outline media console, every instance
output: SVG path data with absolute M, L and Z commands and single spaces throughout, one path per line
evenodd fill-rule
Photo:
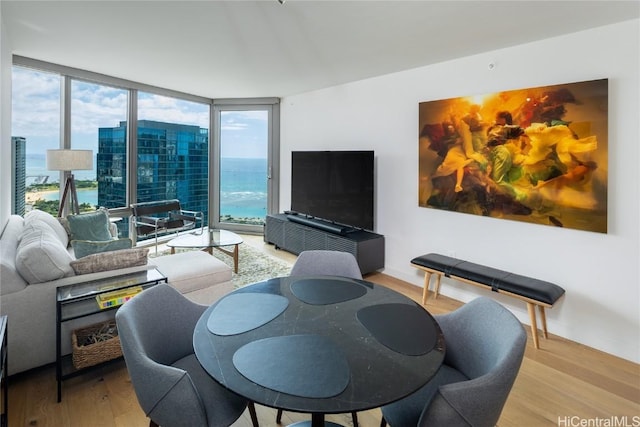
M 287 219 L 294 222 L 332 233 L 336 234 L 345 235 L 350 232 L 357 231 L 351 227 L 343 226 L 333 223 L 313 218 L 308 218 L 307 216 L 296 214 L 291 215 L 286 215 Z
M 298 254 L 306 250 L 336 250 L 351 253 L 355 256 L 363 275 L 384 268 L 384 236 L 374 233 L 342 226 L 306 217 L 302 215 L 294 215 L 276 214 L 267 216 L 264 237 L 265 242 L 272 244 L 276 247 L 293 253 Z

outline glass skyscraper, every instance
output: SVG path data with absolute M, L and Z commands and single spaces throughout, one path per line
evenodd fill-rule
M 145 202 L 172 199 L 178 199 L 183 209 L 204 212 L 206 224 L 208 213 L 208 130 L 194 125 L 187 125 L 145 120 L 139 120 L 137 131 L 137 202 Z M 127 121 L 121 121 L 118 127 L 99 129 L 99 144 L 97 158 L 98 196 L 98 205 L 110 208 L 126 206 L 126 141 Z
M 23 137 L 11 137 L 12 147 L 13 164 L 15 165 L 15 172 L 13 190 L 14 188 L 14 206 L 13 213 L 19 215 L 24 216 L 25 212 L 26 172 L 26 139 Z

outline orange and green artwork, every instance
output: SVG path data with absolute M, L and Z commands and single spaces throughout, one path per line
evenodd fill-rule
M 608 79 L 589 81 L 492 93 L 482 95 L 423 102 L 419 104 L 419 206 L 457 212 L 602 233 L 607 233 L 608 105 Z

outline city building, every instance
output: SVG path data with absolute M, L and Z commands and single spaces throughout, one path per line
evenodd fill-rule
M 17 136 L 11 136 L 12 150 L 12 159 L 14 163 L 15 173 L 13 177 L 14 182 L 12 186 L 13 190 L 13 213 L 19 215 L 25 215 L 26 171 L 26 138 Z
M 184 209 L 203 212 L 206 220 L 208 211 L 208 149 L 209 145 L 208 130 L 197 126 L 144 120 L 139 120 L 137 128 L 137 202 L 145 202 L 170 199 L 179 199 Z M 97 157 L 98 192 L 98 205 L 110 208 L 120 207 L 126 205 L 126 143 L 127 121 L 121 121 L 117 127 L 107 128 L 99 128 L 99 145 Z

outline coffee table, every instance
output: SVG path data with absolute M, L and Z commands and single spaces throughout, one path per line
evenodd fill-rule
M 181 235 L 167 242 L 167 246 L 171 247 L 171 254 L 174 254 L 176 248 L 201 248 L 212 255 L 212 247 L 232 257 L 234 261 L 234 272 L 238 274 L 239 252 L 239 244 L 243 244 L 243 239 L 238 235 L 230 231 L 217 229 L 205 229 L 202 233 L 194 232 Z M 234 246 L 233 250 L 228 250 L 221 248 L 225 246 Z
M 324 414 L 347 413 L 375 408 L 403 398 L 426 384 L 441 366 L 445 351 L 444 337 L 435 319 L 421 306 L 405 296 L 388 288 L 365 281 L 331 276 L 274 278 L 238 289 L 224 297 L 205 311 L 195 327 L 193 341 L 196 357 L 204 369 L 220 384 L 256 403 L 275 408 L 311 414 L 311 423 L 299 424 L 314 427 L 324 426 Z

